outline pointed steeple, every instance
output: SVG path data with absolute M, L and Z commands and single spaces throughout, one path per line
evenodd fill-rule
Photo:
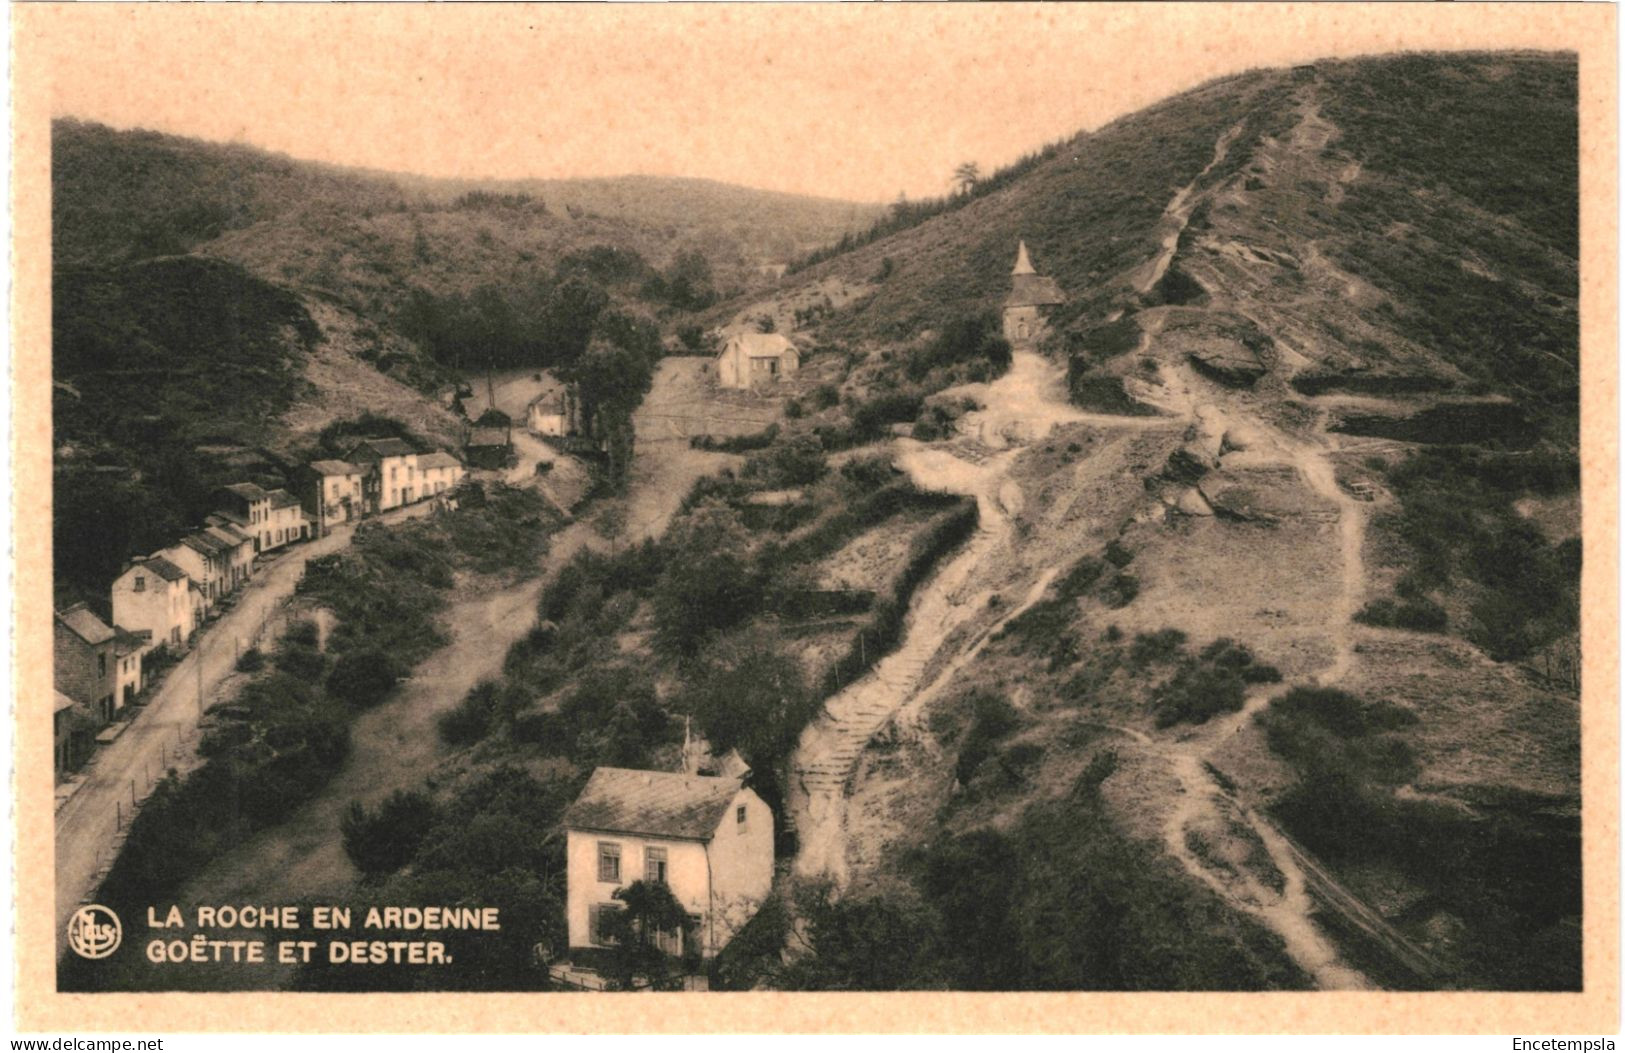
M 1036 273 L 1030 261 L 1027 249 L 1024 240 L 1020 240 L 1017 259 L 1011 275 L 1023 275 Z

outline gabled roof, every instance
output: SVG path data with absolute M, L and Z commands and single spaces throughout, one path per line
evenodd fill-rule
M 229 524 L 206 526 L 204 533 L 219 540 L 231 550 L 247 544 L 252 544 L 252 538 L 242 533 Z
M 417 466 L 421 469 L 455 467 L 462 467 L 462 462 L 450 453 L 438 450 L 428 454 L 420 455 Z
M 380 459 L 388 457 L 409 456 L 417 452 L 411 445 L 398 438 L 375 438 L 360 440 L 351 450 L 348 455 L 349 461 Z
M 182 538 L 179 543 L 204 555 L 212 557 L 226 556 L 234 545 L 227 545 L 220 540 L 206 533 L 195 533 Z
M 277 509 L 299 505 L 299 499 L 284 489 L 268 491 L 272 509 Z
M 257 485 L 249 482 L 226 485 L 224 489 L 248 501 L 258 501 L 265 500 L 268 496 L 267 492 Z
M 140 564 L 133 565 L 132 570 L 137 567 L 148 570 L 167 581 L 174 582 L 186 579 L 186 573 L 167 559 L 158 555 L 153 555 Z
M 248 519 L 240 513 L 230 509 L 220 509 L 206 520 L 212 525 L 216 525 L 222 520 L 235 524 L 248 525 Z
M 617 768 L 597 767 L 579 797 L 565 812 L 561 823 L 567 828 L 702 841 L 709 841 L 742 785 L 739 779 Z
M 83 604 L 77 604 L 59 613 L 55 617 L 89 645 L 99 645 L 113 640 L 115 636 L 113 629 L 104 623 Z
M 794 344 L 782 334 L 749 332 L 736 334 L 729 338 L 720 354 L 725 354 L 737 347 L 746 357 L 773 357 L 798 353 Z
M 364 469 L 357 465 L 344 461 L 328 459 L 311 462 L 309 468 L 319 474 L 325 476 L 348 475 L 356 475 L 363 474 Z
M 1032 274 L 1014 276 L 1012 283 L 1012 290 L 1005 303 L 1005 307 L 1038 306 L 1048 306 L 1064 303 L 1064 297 L 1058 285 L 1053 278 Z

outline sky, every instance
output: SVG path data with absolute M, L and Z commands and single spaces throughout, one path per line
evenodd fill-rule
M 374 169 L 461 178 L 555 178 L 636 173 L 695 176 L 775 190 L 867 201 L 942 195 L 956 166 L 969 160 L 988 172 L 1026 153 L 1224 74 L 1327 57 L 1417 49 L 1573 46 L 1566 5 L 1358 4 L 1288 5 L 1033 5 L 815 4 L 441 5 L 319 4 L 21 5 L 11 16 L 21 75 L 46 78 L 51 114 L 259 146 L 301 158 Z

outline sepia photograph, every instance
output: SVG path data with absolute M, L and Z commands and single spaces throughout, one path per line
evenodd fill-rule
M 1618 1001 L 1614 71 L 1611 6 L 1270 5 L 44 5 L 14 13 L 17 238 L 35 233 L 14 346 L 17 439 L 18 605 L 17 771 L 39 775 L 20 803 L 19 886 L 48 990 L 90 1010 L 134 994 L 523 994 L 532 1013 L 643 1012 L 610 992 L 672 995 L 701 1031 L 724 993 L 1200 993 L 1563 993 Z M 1607 121 L 1601 147 L 1582 118 L 1586 97 Z M 206 1029 L 247 1026 L 222 1002 Z

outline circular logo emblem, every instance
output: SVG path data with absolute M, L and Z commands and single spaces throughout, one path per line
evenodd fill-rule
M 67 939 L 70 948 L 81 957 L 89 959 L 100 959 L 110 956 L 119 946 L 122 939 L 122 928 L 118 916 L 110 909 L 99 905 L 91 904 L 79 908 L 70 919 L 67 929 Z

